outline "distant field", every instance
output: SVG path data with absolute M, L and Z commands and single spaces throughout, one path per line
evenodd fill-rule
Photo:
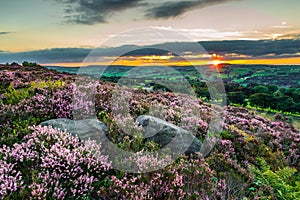
M 260 111 L 259 114 L 269 118 L 272 120 L 273 114 L 269 114 L 270 112 L 291 113 L 298 114 L 293 116 L 293 122 L 296 127 L 300 128 L 300 119 L 294 116 L 299 116 L 299 105 L 300 71 L 300 66 L 270 65 L 224 65 L 217 67 L 208 66 L 194 67 L 179 66 L 169 67 L 155 67 L 151 66 L 145 67 L 115 66 L 103 67 L 105 66 L 91 66 L 83 68 L 57 67 L 46 67 L 62 72 L 87 74 L 105 81 L 119 83 L 122 85 L 149 90 L 159 90 L 168 91 L 168 89 L 158 84 L 167 82 L 170 85 L 175 86 L 177 91 L 186 91 L 185 83 L 189 82 L 198 96 L 205 99 L 210 99 L 210 95 L 205 83 L 207 81 L 214 83 L 217 87 L 217 81 L 223 80 L 226 91 L 227 100 L 232 104 L 251 104 L 254 109 L 259 107 L 266 111 Z M 278 87 L 273 91 L 255 91 L 257 85 L 275 85 Z M 285 90 L 279 90 L 283 87 L 290 87 L 288 92 L 282 93 Z M 232 87 L 230 83 L 236 83 L 244 87 L 235 86 L 236 88 Z M 204 81 L 203 75 L 208 75 Z M 234 94 L 239 91 L 239 95 Z M 267 113 L 267 108 L 271 108 Z M 236 101 L 241 98 L 243 100 Z M 257 94 L 257 96 L 252 95 Z
M 273 84 L 281 87 L 300 86 L 300 66 L 280 65 L 223 65 L 216 70 L 216 68 L 206 67 L 187 67 L 175 66 L 167 70 L 162 67 L 143 67 L 143 70 L 133 69 L 136 67 L 124 66 L 110 66 L 106 68 L 103 66 L 90 66 L 85 68 L 81 68 L 80 71 L 93 76 L 101 78 L 120 78 L 126 76 L 131 78 L 154 79 L 163 79 L 181 81 L 183 78 L 193 80 L 203 80 L 201 74 L 206 73 L 210 74 L 212 79 L 215 77 L 221 77 L 225 83 L 234 82 L 245 85 L 253 83 L 260 84 Z M 47 68 L 56 70 L 62 72 L 77 73 L 79 68 L 69 67 L 53 67 L 49 66 Z
M 223 67 L 219 70 L 223 77 L 226 77 L 227 81 L 233 82 L 237 82 L 243 84 L 255 83 L 258 84 L 273 84 L 279 86 L 300 86 L 300 66 L 268 65 L 250 65 L 246 66 L 234 65 L 228 65 Z

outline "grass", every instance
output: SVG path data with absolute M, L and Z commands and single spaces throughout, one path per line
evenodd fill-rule
M 270 119 L 271 121 L 275 121 L 274 117 L 274 113 L 272 113 L 257 111 L 259 112 L 256 112 L 257 115 Z M 300 130 L 300 118 L 295 117 L 287 115 L 287 117 L 293 117 L 293 118 L 292 122 L 293 126 Z
M 277 113 L 281 114 L 291 119 L 291 124 L 292 122 L 293 126 L 300 130 L 300 115 L 295 113 L 279 112 L 281 111 L 274 110 L 267 108 L 261 108 L 252 106 L 248 104 L 245 108 L 246 108 L 253 111 L 258 115 L 262 117 L 267 118 L 272 121 L 275 121 L 275 119 L 274 115 Z M 244 107 L 238 104 L 232 104 L 233 106 L 240 107 Z

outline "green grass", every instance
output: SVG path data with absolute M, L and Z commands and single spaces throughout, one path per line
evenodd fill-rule
M 259 111 L 257 109 L 255 113 L 260 116 L 266 118 L 267 118 L 272 121 L 276 121 L 275 120 L 274 114 L 276 113 L 264 112 L 266 111 Z M 289 117 L 293 117 L 292 123 L 294 127 L 296 127 L 299 131 L 300 129 L 300 118 L 294 116 L 288 115 L 285 116 Z
M 253 111 L 258 115 L 262 117 L 266 118 L 272 121 L 275 121 L 275 119 L 274 115 L 277 113 L 281 114 L 287 117 L 292 119 L 290 123 L 292 123 L 294 127 L 295 127 L 300 130 L 300 114 L 291 113 L 283 112 L 275 110 L 274 110 L 267 108 L 261 108 L 252 106 L 248 104 L 245 108 L 246 108 Z M 236 104 L 232 104 L 233 106 L 240 107 L 245 107 L 237 104 Z

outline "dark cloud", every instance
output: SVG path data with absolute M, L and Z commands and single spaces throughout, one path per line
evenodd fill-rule
M 285 40 L 260 40 L 256 41 L 242 40 L 213 41 L 202 41 L 198 43 L 206 51 L 211 54 L 214 53 L 222 55 L 230 54 L 245 55 L 252 57 L 276 57 L 280 58 L 283 57 L 300 56 L 296 54 L 300 52 L 300 40 L 283 39 Z M 179 42 L 177 43 L 170 43 L 151 45 L 151 48 L 166 49 L 172 49 L 182 53 L 187 52 L 191 52 L 197 54 L 200 48 L 201 47 L 196 45 L 192 42 Z
M 157 6 L 151 8 L 147 10 L 146 16 L 150 18 L 169 18 L 178 16 L 184 13 L 189 10 L 201 7 L 204 7 L 229 1 L 236 1 L 234 0 L 191 0 L 189 1 L 181 1 L 173 2 L 171 1 L 163 3 Z
M 145 11 L 145 16 L 148 18 L 166 18 L 175 17 L 188 11 L 195 8 L 204 7 L 225 2 L 230 1 L 238 1 L 236 0 L 198 0 L 176 1 L 171 1 L 158 3 L 154 3 L 149 0 L 55 0 L 58 2 L 64 4 L 65 8 L 65 18 L 68 23 L 91 25 L 99 23 L 106 23 L 107 19 L 118 12 L 125 10 L 129 8 L 133 8 L 142 7 Z
M 233 53 L 246 55 L 254 57 L 270 55 L 280 56 L 286 54 L 295 54 L 300 52 L 300 40 L 291 40 L 275 40 L 274 41 L 270 40 L 248 41 L 243 41 L 239 40 L 233 41 L 220 41 L 222 42 L 215 41 L 211 41 L 199 42 L 208 52 L 213 53 L 224 54 Z
M 33 51 L 23 52 L 15 52 L 17 53 L 9 52 L 0 52 L 0 61 L 1 63 L 12 62 L 16 62 L 21 63 L 26 60 L 27 61 L 41 63 L 46 63 L 67 62 L 80 62 L 90 53 L 91 49 L 79 48 L 57 48 L 53 49 L 49 49 Z
M 31 62 L 44 63 L 77 62 L 83 62 L 86 57 L 93 51 L 93 54 L 99 57 L 104 56 L 102 57 L 128 56 L 132 56 L 155 55 L 165 55 L 169 52 L 159 49 L 133 45 L 124 45 L 124 46 L 108 48 L 99 48 L 95 49 L 87 48 L 59 48 L 40 50 L 36 51 L 20 52 L 13 53 L 13 52 L 0 51 L 0 63 L 13 62 L 21 63 L 26 60 Z
M 108 17 L 117 12 L 125 10 L 125 9 L 135 7 L 141 5 L 143 0 L 58 0 L 56 1 L 66 5 L 65 11 L 66 15 L 65 17 L 68 23 L 91 25 L 98 23 L 105 23 Z
M 57 63 L 78 62 L 82 62 L 90 53 L 93 49 L 93 54 L 98 57 L 107 57 L 111 56 L 113 57 L 122 55 L 127 56 L 152 55 L 165 55 L 169 53 L 168 51 L 176 52 L 183 55 L 186 52 L 191 52 L 195 54 L 203 53 L 200 44 L 209 54 L 216 53 L 222 55 L 234 54 L 241 55 L 246 55 L 250 57 L 273 58 L 278 58 L 299 56 L 300 48 L 300 40 L 261 40 L 259 41 L 207 41 L 199 42 L 199 45 L 192 42 L 179 42 L 167 43 L 143 46 L 127 45 L 117 47 L 92 49 L 88 48 L 59 48 L 25 52 L 18 52 L 16 53 L 0 51 L 0 63 L 13 62 L 21 63 L 26 60 L 27 61 L 41 63 Z
M 152 18 L 165 18 L 174 17 L 179 15 L 185 12 L 193 7 L 197 5 L 198 2 L 194 1 L 184 1 L 180 2 L 167 2 L 155 7 L 148 9 L 146 16 Z

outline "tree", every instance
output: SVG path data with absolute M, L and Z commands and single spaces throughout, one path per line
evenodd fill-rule
M 296 104 L 295 102 L 291 109 L 292 111 L 293 112 L 300 113 L 300 102 L 297 102 Z
M 236 83 L 227 83 L 229 84 L 225 84 L 226 93 L 227 92 L 234 92 L 239 90 L 240 85 Z
M 294 102 L 300 102 L 300 88 L 298 88 L 292 93 L 291 97 L 293 98 Z
M 277 106 L 276 105 L 274 102 L 276 102 L 276 99 L 274 99 L 274 96 L 269 94 L 263 93 L 256 93 L 252 95 L 249 98 L 250 105 L 254 106 L 258 106 L 263 108 L 267 108 L 269 107 L 273 108 Z
M 281 96 L 283 97 L 279 97 L 277 103 L 277 110 L 285 111 L 290 112 L 295 112 L 293 111 L 295 103 L 291 97 L 287 96 Z
M 245 103 L 246 96 L 240 91 L 236 91 L 238 92 L 231 92 L 227 93 L 227 97 L 229 101 L 229 103 L 233 103 L 237 104 L 244 105 Z
M 172 92 L 169 88 L 159 84 L 155 84 L 152 89 L 155 91 L 161 91 Z
M 258 85 L 260 86 L 255 86 L 254 88 L 254 92 L 257 93 L 268 93 L 269 91 L 269 90 L 266 86 Z
M 287 89 L 285 88 L 279 88 L 279 91 L 284 95 L 285 94 Z
M 276 85 L 272 84 L 268 85 L 267 87 L 269 91 L 269 93 L 273 93 L 277 91 L 278 89 L 278 87 Z
M 28 66 L 33 67 L 38 66 L 37 63 L 27 62 L 29 61 L 24 61 L 22 64 L 22 66 Z

